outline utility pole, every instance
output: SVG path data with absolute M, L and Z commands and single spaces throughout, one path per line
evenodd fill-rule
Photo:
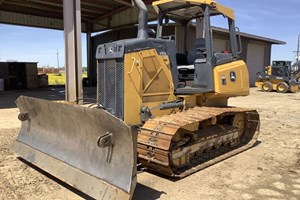
M 298 42 L 296 56 L 296 62 L 300 61 L 299 60 L 299 50 L 300 46 L 299 48 L 300 44 L 300 35 L 298 35 Z
M 59 53 L 57 48 L 57 54 L 56 52 L 57 58 L 57 63 L 58 69 L 60 67 L 59 62 Z

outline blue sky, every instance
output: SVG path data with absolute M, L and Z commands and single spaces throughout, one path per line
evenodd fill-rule
M 59 65 L 62 66 L 64 65 L 64 36 L 63 31 L 54 30 L 50 29 L 34 28 L 22 26 L 17 26 L 2 24 L 0 24 L 0 61 L 12 60 L 25 61 L 39 62 L 37 66 L 48 66 L 46 65 L 57 67 L 57 50 L 59 57 Z M 86 66 L 86 59 L 87 55 L 86 50 L 86 34 L 82 34 L 82 45 L 83 49 L 82 53 L 83 61 L 83 66 Z
M 300 0 L 247 0 L 249 1 L 243 0 L 238 1 L 234 0 L 219 0 L 218 2 L 234 9 L 236 17 L 236 24 L 242 32 L 253 34 L 280 40 L 287 42 L 287 45 L 274 45 L 272 49 L 272 59 L 280 59 L 293 60 L 294 56 L 292 51 L 297 50 L 297 40 L 300 33 L 300 14 L 299 10 L 300 6 Z M 5 61 L 8 59 L 22 61 L 35 61 L 39 62 L 39 66 L 49 65 L 50 66 L 57 66 L 56 53 L 58 49 L 60 66 L 64 66 L 64 49 L 63 32 L 55 30 L 25 27 L 0 24 L 0 61 Z M 86 66 L 86 41 L 85 34 L 82 34 L 83 58 L 83 66 Z M 215 19 L 213 25 L 220 26 L 224 26 Z
M 230 0 L 218 0 L 218 2 L 222 4 L 230 7 L 235 10 L 236 20 L 236 24 L 240 29 L 243 32 L 254 34 L 284 41 L 288 44 L 285 45 L 273 45 L 272 52 L 272 60 L 280 59 L 293 60 L 294 56 L 293 51 L 297 50 L 298 35 L 300 35 L 300 0 Z

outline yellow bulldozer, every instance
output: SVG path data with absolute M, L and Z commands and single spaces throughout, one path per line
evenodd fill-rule
M 99 45 L 97 49 L 96 57 L 98 62 L 97 71 L 97 106 L 89 107 L 67 103 L 55 102 L 22 96 L 18 98 L 16 102 L 20 110 L 19 118 L 22 122 L 20 133 L 13 146 L 16 153 L 31 163 L 96 199 L 131 199 L 137 182 L 137 165 L 168 176 L 182 178 L 248 149 L 256 143 L 259 129 L 259 114 L 253 109 L 231 107 L 227 106 L 228 98 L 249 95 L 249 80 L 247 66 L 239 57 L 241 44 L 238 30 L 235 26 L 235 19 L 233 10 L 212 0 L 161 0 L 152 2 L 158 16 L 157 23 L 156 38 L 148 37 L 147 16 L 147 8 L 142 0 L 134 0 L 135 5 L 139 8 L 138 38 L 127 39 Z M 229 29 L 230 49 L 223 52 L 214 52 L 210 17 L 220 15 L 227 19 Z M 164 25 L 171 21 L 186 29 L 181 37 L 185 53 L 178 54 L 173 37 L 162 37 Z M 187 40 L 189 36 L 187 29 L 189 24 L 199 20 L 194 45 L 188 49 Z

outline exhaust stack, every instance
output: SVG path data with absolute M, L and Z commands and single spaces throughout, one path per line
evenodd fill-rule
M 148 37 L 148 24 L 147 26 L 148 18 L 148 12 L 147 8 L 145 4 L 142 0 L 134 0 L 134 2 L 138 8 L 139 10 L 138 30 L 138 32 L 137 38 L 143 39 L 147 39 Z

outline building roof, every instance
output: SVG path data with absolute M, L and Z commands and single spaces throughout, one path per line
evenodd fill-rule
M 63 30 L 63 0 L 28 0 L 24 1 L 16 0 L 0 0 L 0 23 L 46 28 L 57 29 Z M 82 31 L 86 32 L 88 24 L 91 24 L 91 31 L 94 32 L 121 27 L 127 25 L 131 25 L 137 23 L 138 17 L 138 10 L 131 5 L 131 0 L 81 0 Z M 286 44 L 285 42 L 246 33 L 240 33 L 244 37 L 251 38 L 257 40 L 266 41 L 275 44 Z M 157 15 L 152 5 L 153 0 L 143 0 L 148 5 L 149 15 L 149 20 L 155 20 Z M 229 32 L 226 29 L 215 27 L 214 30 L 220 32 Z
M 63 30 L 63 0 L 28 0 L 24 1 L 18 0 L 0 0 L 0 23 L 46 28 L 57 29 Z M 138 9 L 133 8 L 131 4 L 131 0 L 81 0 L 82 31 L 86 33 L 86 28 L 87 24 L 91 24 L 92 32 L 101 31 L 101 30 L 110 29 L 126 25 L 130 25 L 136 23 L 138 18 Z M 151 5 L 153 0 L 145 0 L 144 2 L 148 5 L 149 11 L 149 19 L 156 19 L 156 13 Z
M 0 61 L 0 63 L 25 63 L 32 64 L 36 64 L 39 62 L 33 61 L 13 61 L 7 60 L 9 61 Z
M 286 44 L 286 42 L 278 40 L 265 37 L 255 35 L 242 32 L 240 32 L 240 34 L 243 38 L 244 37 L 248 38 L 262 41 L 271 43 L 272 44 L 277 44 L 282 45 Z M 212 27 L 213 31 L 221 32 L 223 33 L 227 33 L 230 32 L 226 29 L 218 27 Z
M 177 1 L 171 0 L 156 0 L 158 1 L 154 1 L 152 5 L 156 7 L 162 12 L 167 12 L 169 17 L 172 19 L 172 18 L 187 19 L 194 19 L 198 17 L 204 16 L 204 11 L 201 7 L 200 5 L 212 5 L 213 9 L 211 11 L 211 15 L 217 15 L 221 14 L 230 18 L 233 19 L 235 18 L 233 9 L 222 5 L 218 3 L 214 0 L 175 0 Z M 181 9 L 181 8 L 185 8 L 186 9 Z

